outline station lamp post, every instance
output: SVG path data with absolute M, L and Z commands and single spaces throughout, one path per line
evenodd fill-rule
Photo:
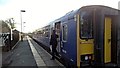
M 21 42 L 23 40 L 22 33 L 22 12 L 27 12 L 24 10 L 20 10 L 20 14 L 21 22 Z
M 25 28 L 26 26 L 24 24 L 27 22 L 23 22 L 23 28 L 23 32 L 25 32 Z

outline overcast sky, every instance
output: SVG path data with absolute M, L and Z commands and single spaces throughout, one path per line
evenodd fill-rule
M 27 12 L 22 12 L 22 16 L 23 22 L 27 22 L 24 25 L 25 27 L 23 31 L 26 32 L 31 32 L 36 29 L 40 28 L 44 26 L 50 22 L 64 15 L 68 12 L 72 10 L 74 10 L 78 9 L 83 6 L 88 5 L 104 5 L 109 6 L 114 8 L 118 8 L 118 4 L 119 0 L 0 0 L 0 19 L 4 19 L 5 21 L 5 19 L 14 18 L 16 23 L 16 29 L 19 30 L 20 30 L 21 26 L 20 25 L 20 10 L 24 10 Z

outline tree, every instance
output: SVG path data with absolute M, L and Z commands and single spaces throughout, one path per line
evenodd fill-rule
M 0 20 L 0 24 L 1 32 L 3 33 L 6 32 L 4 33 L 9 32 L 10 32 L 10 28 L 6 22 L 2 20 Z
M 15 26 L 14 18 L 10 18 L 7 20 L 4 21 L 9 25 L 12 30 L 13 28 L 14 30 Z

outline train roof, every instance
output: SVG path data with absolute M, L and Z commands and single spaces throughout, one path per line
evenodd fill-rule
M 79 9 L 88 8 L 106 8 L 107 10 L 107 8 L 115 10 L 120 10 L 118 9 L 107 6 L 103 5 L 86 5 L 88 6 L 84 6 Z
M 86 5 L 88 6 L 84 6 L 79 9 L 83 9 L 84 7 L 84 9 L 89 8 L 96 8 L 107 9 L 111 9 L 115 10 L 120 11 L 119 9 L 113 8 L 108 6 L 102 5 Z
M 76 10 L 73 10 L 67 13 L 61 17 L 57 19 L 53 20 L 55 21 L 50 22 L 50 24 L 61 21 L 67 20 L 72 17 L 74 17 L 75 13 L 76 15 L 79 9 Z
M 118 9 L 117 9 L 110 7 L 102 5 L 87 5 L 89 6 L 84 6 L 74 11 L 74 10 L 71 11 L 67 13 L 63 16 L 51 22 L 50 23 L 50 24 L 61 21 L 68 20 L 70 18 L 74 17 L 74 15 L 78 13 L 82 10 L 87 9 L 94 9 L 92 8 L 96 9 L 100 9 L 106 11 L 104 10 L 109 11 L 110 11 L 114 13 L 117 13 L 118 15 L 118 10 L 120 13 L 120 10 Z
M 91 9 L 98 10 L 98 12 L 102 12 L 102 14 L 107 15 L 120 15 L 120 10 L 118 9 L 107 6 L 101 5 L 87 5 L 89 6 L 85 6 L 81 7 L 79 12 L 83 10 L 85 10 L 89 11 Z

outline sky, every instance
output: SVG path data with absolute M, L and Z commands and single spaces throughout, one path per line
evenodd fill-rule
M 118 9 L 118 3 L 120 0 L 0 0 L 0 20 L 5 20 L 10 18 L 14 18 L 15 22 L 16 22 L 15 27 L 16 25 L 16 29 L 20 31 L 21 29 L 21 27 L 20 22 L 21 24 L 20 15 L 20 10 L 24 10 L 27 12 L 23 12 L 21 13 L 22 15 L 22 21 L 27 23 L 24 23 L 23 26 L 23 30 L 21 31 L 26 32 L 31 32 L 39 28 L 43 27 L 52 21 L 53 21 L 58 18 L 64 15 L 69 12 L 69 11 L 78 9 L 83 6 L 90 5 L 103 5 L 112 7 Z

